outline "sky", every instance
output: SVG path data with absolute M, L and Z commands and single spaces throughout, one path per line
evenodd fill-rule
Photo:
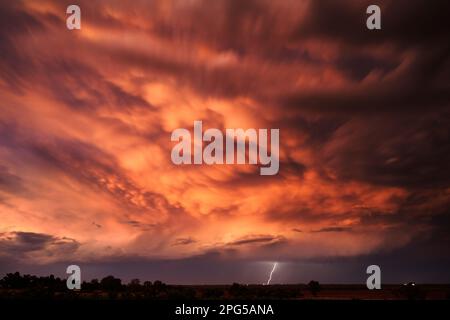
M 63 276 L 69 263 L 80 265 L 84 279 L 111 274 L 125 279 L 162 280 L 171 283 L 264 283 L 275 261 L 279 263 L 271 283 L 307 282 L 312 279 L 332 283 L 365 283 L 367 265 L 380 265 L 384 282 L 450 282 L 450 45 L 449 2 L 443 1 L 402 0 L 366 1 L 267 1 L 201 0 L 169 1 L 76 1 L 81 9 L 81 30 L 66 29 L 66 9 L 73 1 L 0 1 L 0 275 L 15 271 L 46 275 L 52 273 Z M 276 128 L 280 130 L 279 174 L 261 177 L 258 165 L 174 165 L 171 161 L 171 132 L 179 127 L 192 130 L 194 120 L 202 120 L 204 128 Z M 381 7 L 382 30 L 366 29 L 366 7 L 376 2 Z

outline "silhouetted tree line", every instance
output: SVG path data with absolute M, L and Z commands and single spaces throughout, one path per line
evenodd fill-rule
M 67 283 L 63 280 L 52 275 L 44 277 L 40 277 L 29 275 L 22 275 L 18 272 L 15 273 L 9 273 L 4 277 L 0 281 L 0 287 L 7 289 L 16 289 L 39 288 L 47 288 L 55 290 L 60 290 L 65 288 Z
M 244 299 L 295 299 L 305 297 L 301 290 L 308 290 L 312 296 L 317 297 L 323 288 L 317 281 L 312 280 L 306 285 L 245 285 L 234 283 L 232 285 L 212 286 L 201 285 L 197 286 L 168 285 L 158 280 L 153 282 L 149 281 L 142 282 L 137 278 L 124 285 L 121 279 L 111 276 L 107 276 L 100 280 L 96 279 L 82 283 L 81 290 L 68 290 L 66 280 L 53 275 L 40 277 L 26 274 L 22 275 L 18 272 L 6 274 L 0 281 L 0 298 L 79 299 L 155 299 Z M 401 299 L 418 300 L 426 298 L 426 292 L 419 286 L 414 283 L 409 283 L 398 287 L 394 291 L 395 295 Z M 450 298 L 450 293 L 447 293 L 447 298 Z
M 142 282 L 138 279 L 134 279 L 125 285 L 122 280 L 113 276 L 107 276 L 100 280 L 94 279 L 82 283 L 81 290 L 67 290 L 66 280 L 53 275 L 47 276 L 22 275 L 17 271 L 16 273 L 9 273 L 0 280 L 0 298 L 26 297 L 39 298 L 66 298 L 125 299 L 231 299 L 239 298 L 246 299 L 288 299 L 301 297 L 301 291 L 293 285 L 289 287 L 278 285 L 271 286 L 253 285 L 248 286 L 235 283 L 230 286 L 192 286 L 168 285 L 159 280 Z
M 94 279 L 88 282 L 83 282 L 80 290 L 71 290 L 67 289 L 66 279 L 62 279 L 53 275 L 41 277 L 30 275 L 22 275 L 18 272 L 14 273 L 7 273 L 0 281 L 0 297 L 17 297 L 64 298 L 68 297 L 71 298 L 78 297 L 76 298 L 90 297 L 99 298 L 146 299 L 154 299 L 195 298 L 195 292 L 192 288 L 179 286 L 169 286 L 160 281 L 145 281 L 142 285 L 139 279 L 134 279 L 127 284 L 123 284 L 121 279 L 110 276 L 104 277 L 102 280 Z

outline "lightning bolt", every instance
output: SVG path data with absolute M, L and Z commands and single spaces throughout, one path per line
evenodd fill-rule
M 278 263 L 276 262 L 275 262 L 271 271 L 269 275 L 269 278 L 266 284 L 267 285 L 269 285 L 271 280 L 272 280 L 272 276 L 276 268 Z

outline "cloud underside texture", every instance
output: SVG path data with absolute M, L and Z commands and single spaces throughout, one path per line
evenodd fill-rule
M 285 262 L 285 282 L 303 280 L 296 272 L 301 267 L 313 273 L 316 264 L 335 268 L 322 272 L 323 280 L 357 279 L 353 270 L 366 262 L 390 265 L 391 281 L 403 280 L 399 265 L 415 263 L 411 270 L 416 277 L 439 282 L 449 277 L 442 266 L 448 264 L 450 172 L 450 92 L 449 4 L 445 1 L 381 1 L 382 30 L 370 31 L 365 28 L 367 1 L 223 1 L 138 1 L 128 4 L 117 1 L 79 1 L 82 13 L 82 30 L 69 31 L 65 26 L 65 5 L 57 1 L 0 1 L 0 273 L 20 269 L 44 273 L 72 260 L 90 267 L 92 276 L 106 272 L 130 275 L 155 276 L 177 282 L 218 282 L 232 280 L 235 266 L 240 265 L 247 278 L 265 277 L 270 261 Z M 175 166 L 170 159 L 172 130 L 180 127 L 192 130 L 193 120 L 202 120 L 204 128 L 280 128 L 280 173 L 275 176 L 260 176 L 256 165 Z M 214 265 L 218 273 L 206 272 L 205 265 Z

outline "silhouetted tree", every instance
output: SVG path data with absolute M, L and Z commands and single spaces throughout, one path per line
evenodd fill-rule
M 115 291 L 119 291 L 123 288 L 122 287 L 121 279 L 116 278 L 112 276 L 108 276 L 104 278 L 100 281 L 101 289 L 108 291 L 114 292 Z
M 212 287 L 210 288 L 206 287 L 208 288 L 204 288 L 200 291 L 201 297 L 203 297 L 209 299 L 218 299 L 222 298 L 224 294 L 224 290 L 222 288 Z
M 308 283 L 308 288 L 311 293 L 315 296 L 320 292 L 321 288 L 321 287 L 318 281 L 312 280 Z
M 401 286 L 400 290 L 399 290 L 401 295 L 405 298 L 409 300 L 420 300 L 425 299 L 425 294 L 423 290 L 417 285 L 413 282 L 411 282 Z
M 93 279 L 89 282 L 85 282 L 85 280 L 82 284 L 82 289 L 85 291 L 93 291 L 100 290 L 100 283 L 98 279 Z
M 248 291 L 246 287 L 237 283 L 233 283 L 229 289 L 229 294 L 233 297 L 237 298 L 239 297 L 243 297 L 247 295 Z
M 141 286 L 140 281 L 139 279 L 132 279 L 128 285 L 127 286 L 127 291 L 129 295 L 129 298 L 135 298 L 140 296 L 138 295 L 136 295 L 143 291 L 143 287 Z
M 1 280 L 1 284 L 2 288 L 13 289 L 18 289 L 25 288 L 29 285 L 31 281 L 31 276 L 28 280 L 27 277 L 22 277 L 19 272 L 14 272 L 16 273 L 9 273 Z

